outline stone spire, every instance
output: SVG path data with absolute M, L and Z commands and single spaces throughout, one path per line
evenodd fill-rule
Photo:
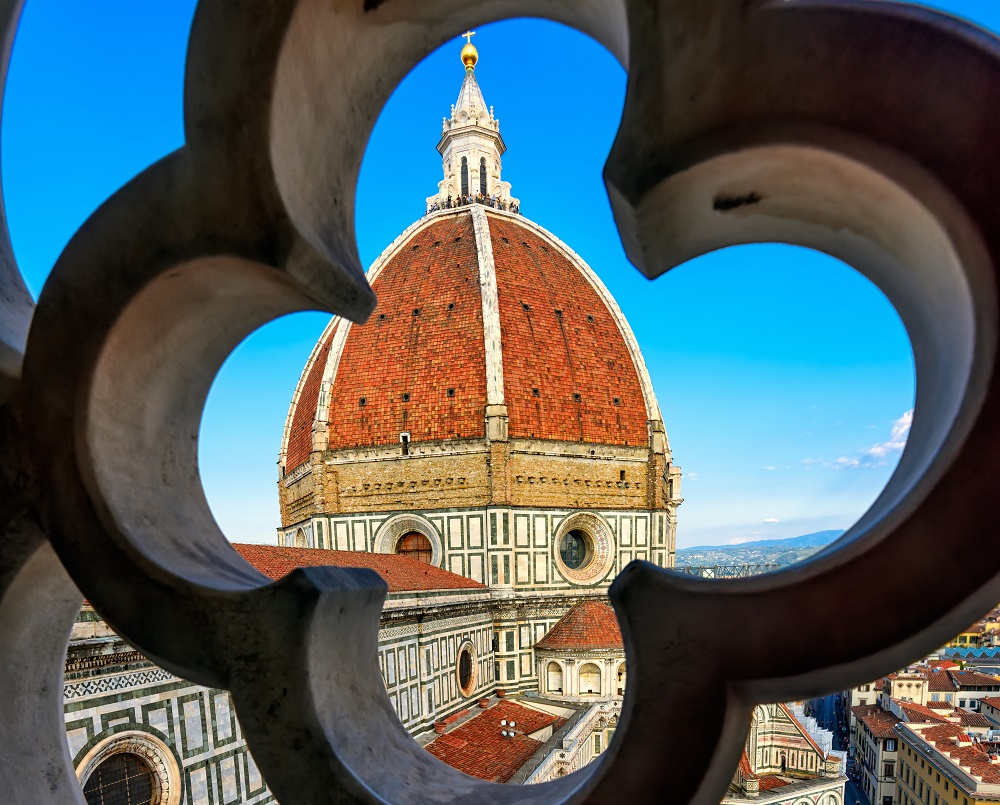
M 438 192 L 427 199 L 428 209 L 435 205 L 446 206 L 448 196 L 454 204 L 463 194 L 493 196 L 506 204 L 519 202 L 510 196 L 510 183 L 501 181 L 501 156 L 507 150 L 500 133 L 500 123 L 486 103 L 476 78 L 475 67 L 478 61 L 478 50 L 471 42 L 474 31 L 468 31 L 461 53 L 465 74 L 456 103 L 452 105 L 450 115 L 443 120 L 442 135 L 437 148 L 443 159 L 444 178 L 438 185 Z

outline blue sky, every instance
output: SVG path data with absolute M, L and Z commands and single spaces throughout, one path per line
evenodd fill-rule
M 850 268 L 819 254 L 782 245 L 740 247 L 701 257 L 650 283 L 628 264 L 618 240 L 600 175 L 622 108 L 626 76 L 614 59 L 592 40 L 555 24 L 524 20 L 479 27 L 477 75 L 488 104 L 494 105 L 508 149 L 503 170 L 526 214 L 572 246 L 603 278 L 627 315 L 643 350 L 661 404 L 676 462 L 685 470 L 678 546 L 780 537 L 851 525 L 879 494 L 897 462 L 913 400 L 913 371 L 908 341 L 894 310 L 877 290 Z M 184 50 L 194 6 L 193 0 L 107 0 L 99 5 L 29 0 L 15 44 L 0 133 L 3 189 L 14 250 L 35 295 L 67 240 L 101 202 L 142 169 L 183 144 L 182 101 Z M 289 317 L 260 329 L 235 351 L 215 383 L 206 409 L 200 443 L 201 473 L 212 509 L 227 536 L 238 541 L 274 542 L 277 523 L 276 462 L 284 418 L 299 372 L 328 317 L 313 313 Z M 440 177 L 436 145 L 442 119 L 456 98 L 463 74 L 457 39 L 423 61 L 396 90 L 372 134 L 357 191 L 357 231 L 360 254 L 366 266 L 421 210 Z M 1000 4 L 983 0 L 945 0 L 930 4 L 1000 31 Z

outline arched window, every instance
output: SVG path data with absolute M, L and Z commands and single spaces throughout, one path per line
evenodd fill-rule
M 563 693 L 563 672 L 561 666 L 555 662 L 550 662 L 547 667 L 547 690 L 551 693 Z
M 600 669 L 597 665 L 588 663 L 580 668 L 579 677 L 579 695 L 601 695 L 601 673 Z
M 469 171 L 467 157 L 462 157 L 461 162 L 461 185 L 462 189 L 461 191 L 463 196 L 469 194 Z
M 152 770 L 147 762 L 139 755 L 128 753 L 120 753 L 112 755 L 99 764 L 89 776 L 83 790 L 87 805 L 151 805 L 154 792 L 159 792 Z
M 303 529 L 299 528 L 296 533 L 295 538 L 295 548 L 303 548 L 307 547 L 305 534 Z
M 433 550 L 430 542 L 423 534 L 414 531 L 404 534 L 397 543 L 395 552 L 399 555 L 406 556 L 420 562 L 430 564 L 432 561 Z
M 626 663 L 623 662 L 618 668 L 617 673 L 617 695 L 623 697 L 626 680 Z
M 485 157 L 482 157 L 480 161 L 480 172 L 479 176 L 480 180 L 480 193 L 484 196 L 488 195 L 487 190 L 487 170 Z

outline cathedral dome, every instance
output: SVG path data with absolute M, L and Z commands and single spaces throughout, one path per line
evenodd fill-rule
M 619 308 L 595 274 L 576 254 L 547 231 L 516 214 L 475 204 L 429 214 L 402 234 L 378 259 L 367 276 L 379 301 L 369 321 L 361 326 L 336 318 L 326 329 L 304 372 L 290 410 L 282 459 L 287 473 L 308 460 L 312 451 L 438 441 L 486 438 L 488 417 L 505 418 L 508 438 L 626 446 L 649 446 L 650 436 L 661 432 L 659 411 L 638 346 Z

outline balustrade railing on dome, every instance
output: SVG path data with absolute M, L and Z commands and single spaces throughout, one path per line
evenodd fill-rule
M 515 214 L 520 214 L 520 205 L 513 201 L 506 201 L 495 196 L 484 196 L 478 195 L 472 195 L 458 196 L 454 199 L 447 197 L 444 202 L 435 202 L 427 207 L 426 214 L 446 209 L 453 209 L 473 204 L 478 204 L 492 208 L 511 212 Z

